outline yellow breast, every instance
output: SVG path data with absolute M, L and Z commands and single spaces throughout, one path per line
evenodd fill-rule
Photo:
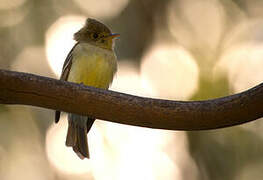
M 73 52 L 73 57 L 71 69 L 68 77 L 68 81 L 79 83 L 82 83 L 86 85 L 95 87 L 99 88 L 108 89 L 108 88 L 111 83 L 113 79 L 113 77 L 117 69 L 116 57 L 113 51 L 108 50 L 96 47 L 92 45 L 86 44 L 80 44 L 75 48 Z

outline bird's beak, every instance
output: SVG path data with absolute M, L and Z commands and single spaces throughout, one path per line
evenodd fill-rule
M 107 38 L 106 36 L 106 39 L 112 39 L 116 38 L 120 36 L 120 34 L 114 33 L 110 34 Z

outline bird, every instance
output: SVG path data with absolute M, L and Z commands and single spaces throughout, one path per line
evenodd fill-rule
M 112 82 L 117 69 L 117 58 L 114 49 L 115 40 L 120 34 L 115 34 L 105 25 L 97 20 L 91 18 L 87 18 L 83 27 L 77 32 L 74 35 L 75 44 L 67 56 L 65 62 L 64 62 L 60 79 L 61 80 L 77 83 L 84 85 L 96 87 L 97 88 L 108 89 Z M 70 113 L 68 115 L 68 129 L 66 139 L 66 146 L 72 147 L 73 151 L 77 154 L 80 159 L 90 158 L 90 155 L 88 145 L 87 134 L 91 128 L 96 118 Z M 55 113 L 55 123 L 59 122 L 61 112 L 58 109 Z

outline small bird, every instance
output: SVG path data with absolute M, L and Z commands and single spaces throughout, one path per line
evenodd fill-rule
M 88 18 L 85 23 L 84 27 L 74 34 L 74 38 L 77 42 L 73 47 L 69 53 L 64 63 L 60 79 L 63 80 L 73 82 L 104 89 L 108 89 L 113 80 L 114 75 L 117 70 L 117 59 L 114 50 L 114 39 L 120 35 L 111 33 L 110 29 L 106 26 L 97 20 Z M 68 116 L 68 130 L 66 140 L 66 146 L 72 147 L 75 153 L 82 159 L 90 157 L 88 147 L 87 134 L 95 120 L 95 118 L 69 113 Z M 57 123 L 60 118 L 60 111 L 55 111 L 55 122 Z

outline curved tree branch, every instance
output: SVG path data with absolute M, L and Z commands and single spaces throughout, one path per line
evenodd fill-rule
M 45 108 L 61 110 L 67 112 L 76 113 L 84 115 L 88 115 L 100 119 L 120 123 L 145 127 L 174 130 L 199 130 L 212 129 L 226 127 L 240 124 L 254 120 L 263 116 L 263 83 L 247 91 L 237 94 L 217 99 L 202 101 L 173 101 L 156 99 L 139 97 L 117 92 L 99 89 L 72 83 L 26 73 L 16 72 L 4 70 L 0 70 L 0 103 L 5 104 L 18 104 L 38 106 Z

